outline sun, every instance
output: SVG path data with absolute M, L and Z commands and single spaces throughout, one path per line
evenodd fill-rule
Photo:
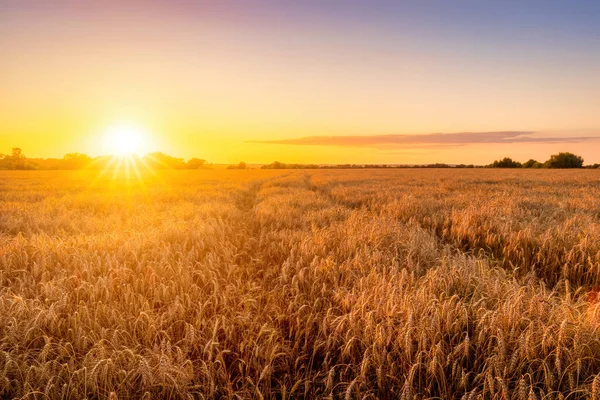
M 145 130 L 139 126 L 131 124 L 121 124 L 112 126 L 105 130 L 104 135 L 104 143 L 105 151 L 117 156 L 130 156 L 142 152 L 146 146 L 148 138 Z
M 97 157 L 98 165 L 102 166 L 98 175 L 92 184 L 93 185 L 108 173 L 111 174 L 114 181 L 125 179 L 129 183 L 136 179 L 143 188 L 144 186 L 144 177 L 150 173 L 153 177 L 158 177 L 153 165 L 162 163 L 161 159 L 156 159 L 153 155 L 152 151 L 157 148 L 157 143 L 149 131 L 145 129 L 141 126 L 129 123 L 116 124 L 102 130 L 100 134 L 101 140 L 98 144 L 102 147 L 103 157 Z

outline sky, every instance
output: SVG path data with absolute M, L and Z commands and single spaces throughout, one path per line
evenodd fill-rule
M 184 158 L 199 157 L 217 163 L 255 162 L 348 163 L 465 163 L 486 164 L 505 155 L 524 162 L 531 157 L 542 161 L 558 151 L 571 151 L 584 157 L 586 163 L 600 162 L 600 1 L 519 0 L 490 1 L 386 1 L 382 0 L 228 1 L 82 1 L 0 0 L 0 153 L 19 146 L 28 157 L 59 157 L 72 151 L 96 156 L 110 151 L 102 139 L 117 126 L 134 126 L 145 137 L 139 151 L 161 151 Z

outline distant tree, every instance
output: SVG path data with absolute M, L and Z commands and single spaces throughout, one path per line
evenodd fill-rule
M 287 165 L 281 162 L 277 161 L 267 165 L 263 165 L 261 168 L 262 169 L 283 169 L 287 168 Z
M 92 162 L 92 158 L 86 154 L 78 153 L 67 153 L 63 158 L 62 167 L 65 169 L 71 169 L 71 170 L 83 168 L 87 166 Z
M 24 154 L 23 153 L 21 148 L 12 148 L 11 156 L 8 157 L 12 166 L 11 170 L 12 169 L 18 169 L 20 170 L 25 169 L 26 163 L 26 158 Z
M 183 158 L 176 158 L 168 155 L 161 152 L 154 152 L 146 155 L 143 159 L 148 166 L 155 169 L 182 169 L 186 167 L 186 163 L 184 162 Z
M 436 163 L 432 164 L 428 164 L 423 167 L 427 168 L 451 168 L 451 166 L 447 164 L 443 163 Z
M 260 169 L 318 169 L 319 167 L 318 165 L 312 164 L 288 164 L 276 161 L 272 163 L 267 165 L 263 165 Z
M 490 166 L 492 168 L 521 168 L 522 164 L 519 162 L 515 161 L 508 157 L 506 157 L 501 160 L 497 160 L 493 162 Z
M 31 166 L 28 165 L 27 159 L 20 148 L 13 148 L 10 155 L 0 154 L 0 169 L 7 170 L 13 170 L 17 169 L 21 170 L 26 169 L 31 169 Z
M 549 168 L 582 168 L 584 162 L 583 158 L 572 153 L 566 152 L 562 152 L 551 156 L 551 158 L 544 163 L 544 167 Z
M 247 167 L 246 163 L 244 162 L 240 162 L 239 164 L 235 165 L 230 165 L 226 168 L 229 169 L 246 169 Z
M 523 163 L 522 167 L 525 168 L 541 168 L 542 166 L 543 165 L 539 162 L 533 159 L 529 159 L 527 162 Z
M 206 161 L 206 160 L 203 159 L 193 158 L 189 160 L 188 160 L 186 164 L 186 168 L 189 169 L 197 169 L 201 168 L 205 165 Z

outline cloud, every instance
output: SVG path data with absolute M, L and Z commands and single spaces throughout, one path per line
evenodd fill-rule
M 537 136 L 535 131 L 498 131 L 496 132 L 471 132 L 418 134 L 408 135 L 400 134 L 378 135 L 348 136 L 313 136 L 297 138 L 276 140 L 263 140 L 249 141 L 252 143 L 321 146 L 370 147 L 385 149 L 390 147 L 417 148 L 444 148 L 462 146 L 472 144 L 495 144 L 528 143 L 548 144 L 553 143 L 575 143 L 587 141 L 600 140 L 600 136 Z

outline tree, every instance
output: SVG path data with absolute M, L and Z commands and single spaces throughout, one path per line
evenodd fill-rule
M 143 158 L 146 164 L 150 167 L 154 169 L 181 169 L 186 167 L 186 163 L 184 162 L 183 158 L 178 158 L 170 156 L 161 152 L 148 153 L 144 158 Z
M 186 168 L 191 169 L 198 169 L 203 167 L 206 162 L 206 160 L 195 158 L 191 158 L 193 159 L 188 160 L 186 166 Z
M 318 165 L 312 164 L 288 164 L 277 161 L 267 165 L 263 165 L 260 169 L 318 169 L 319 167 Z
M 247 167 L 246 163 L 242 161 L 237 165 L 230 165 L 226 168 L 229 169 L 246 169 Z
M 62 166 L 66 169 L 80 169 L 85 167 L 89 165 L 92 161 L 91 157 L 85 154 L 79 153 L 67 153 L 63 158 Z
M 530 159 L 521 166 L 524 168 L 541 168 L 542 166 L 543 165 L 539 162 L 533 159 Z
M 24 157 L 24 155 L 22 153 L 22 149 L 20 148 L 12 148 L 11 157 L 14 159 L 19 159 Z
M 490 166 L 492 168 L 519 168 L 523 165 L 519 162 L 515 161 L 508 157 L 506 157 L 501 160 L 497 160 L 493 162 Z
M 544 167 L 549 168 L 582 168 L 584 162 L 583 158 L 572 153 L 566 152 L 562 152 L 551 156 L 549 160 L 544 163 Z
M 11 170 L 12 169 L 25 169 L 26 159 L 25 155 L 22 153 L 22 149 L 20 148 L 12 148 L 11 156 L 9 157 L 8 157 L 12 166 Z

